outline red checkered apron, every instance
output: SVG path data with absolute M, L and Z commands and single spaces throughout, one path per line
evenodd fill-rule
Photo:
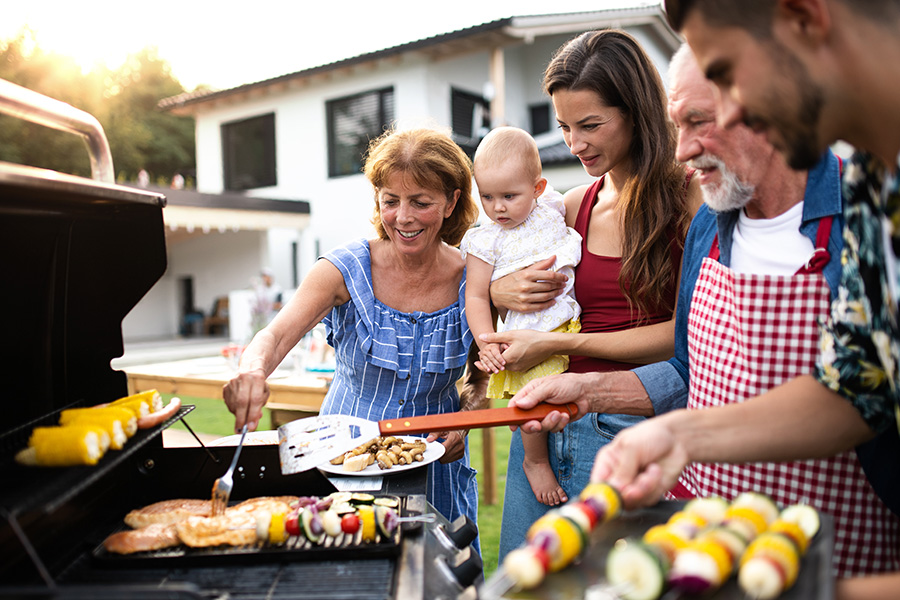
M 832 219 L 820 220 L 816 254 L 793 276 L 739 274 L 719 263 L 717 238 L 708 258 L 704 258 L 694 291 L 688 321 L 690 380 L 688 408 L 699 409 L 738 402 L 762 393 L 798 375 L 812 373 L 818 351 L 817 318 L 827 316 L 830 303 L 829 286 L 820 272 L 829 259 L 826 249 Z M 781 507 L 803 501 L 834 517 L 836 530 L 834 566 L 840 577 L 900 569 L 900 520 L 888 510 L 870 487 L 854 451 L 827 459 L 781 463 L 756 463 L 739 465 L 695 463 L 688 466 L 673 493 L 676 497 L 717 495 L 730 500 L 743 491 L 757 491 L 770 495 Z

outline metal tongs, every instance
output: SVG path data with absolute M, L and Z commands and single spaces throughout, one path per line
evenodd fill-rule
M 245 424 L 243 425 L 240 439 L 229 467 L 225 474 L 221 477 L 216 479 L 212 488 L 212 516 L 219 516 L 223 515 L 228 504 L 233 486 L 233 473 L 240 455 L 248 429 L 248 421 L 250 406 L 248 402 L 245 418 Z

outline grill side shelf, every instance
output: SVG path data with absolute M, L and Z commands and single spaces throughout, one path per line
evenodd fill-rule
M 183 405 L 176 414 L 158 426 L 138 431 L 125 445 L 122 450 L 109 450 L 97 465 L 89 466 L 58 468 L 46 467 L 25 467 L 12 462 L 4 466 L 8 479 L 16 483 L 0 494 L 0 503 L 12 517 L 27 511 L 36 511 L 40 514 L 48 515 L 53 513 L 126 461 L 147 444 L 162 434 L 164 430 L 193 410 L 195 405 Z

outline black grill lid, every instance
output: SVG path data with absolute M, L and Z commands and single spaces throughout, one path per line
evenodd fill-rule
M 121 321 L 163 274 L 167 265 L 162 210 L 166 200 L 160 195 L 33 168 L 0 163 L 0 278 L 5 292 L 0 295 L 0 313 L 5 317 L 4 338 L 0 346 L 0 374 L 4 382 L 0 403 L 4 416 L 0 431 L 13 429 L 73 403 L 94 404 L 108 401 L 127 394 L 126 375 L 110 368 L 110 361 L 123 353 Z

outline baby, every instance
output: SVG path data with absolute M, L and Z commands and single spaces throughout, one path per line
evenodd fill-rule
M 491 373 L 486 396 L 496 399 L 512 398 L 529 380 L 566 371 L 569 360 L 567 356 L 555 355 L 525 372 L 505 371 L 501 362 L 502 346 L 481 341 L 479 335 L 494 331 L 494 320 L 491 313 L 490 286 L 493 280 L 552 256 L 556 256 L 555 269 L 567 275 L 568 283 L 551 308 L 531 313 L 507 312 L 502 318 L 501 331 L 524 329 L 578 333 L 580 310 L 574 296 L 574 269 L 581 257 L 581 236 L 565 224 L 565 209 L 561 195 L 547 188 L 547 180 L 542 177 L 539 151 L 533 138 L 526 131 L 512 127 L 501 127 L 491 131 L 479 144 L 474 157 L 474 175 L 484 211 L 491 220 L 489 224 L 469 230 L 461 242 L 460 249 L 466 261 L 466 318 L 479 348 L 480 363 L 485 371 Z M 544 504 L 557 505 L 566 497 L 549 464 L 546 434 L 528 434 L 522 433 L 525 456 L 523 468 L 537 499 Z

